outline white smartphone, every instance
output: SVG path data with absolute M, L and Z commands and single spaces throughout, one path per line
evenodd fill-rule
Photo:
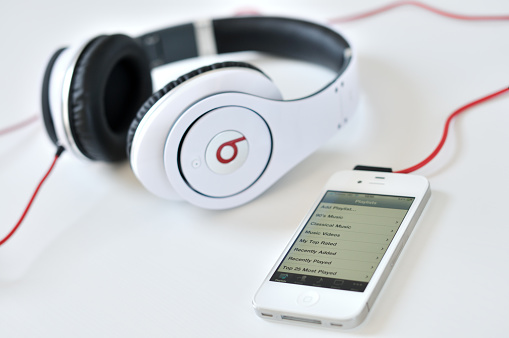
M 429 183 L 426 178 L 414 175 L 369 171 L 343 171 L 333 175 L 327 183 L 319 197 L 302 222 L 285 250 L 258 290 L 253 300 L 255 311 L 260 317 L 271 320 L 336 328 L 351 328 L 357 326 L 365 319 L 425 206 L 430 196 Z

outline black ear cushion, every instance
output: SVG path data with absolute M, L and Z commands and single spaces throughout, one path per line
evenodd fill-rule
M 109 36 L 101 36 L 91 41 L 81 54 L 77 62 L 71 84 L 71 90 L 69 100 L 69 121 L 74 140 L 79 150 L 87 157 L 94 160 L 111 161 L 118 161 L 126 158 L 125 150 L 127 133 L 129 126 L 140 106 L 152 94 L 152 85 L 148 58 L 140 46 L 130 37 L 123 35 L 113 35 Z
M 260 69 L 250 64 L 243 62 L 238 62 L 229 61 L 212 64 L 212 65 L 202 67 L 181 76 L 176 80 L 172 81 L 156 92 L 143 104 L 134 118 L 128 131 L 127 140 L 127 156 L 130 157 L 133 139 L 136 131 L 142 119 L 154 104 L 166 94 L 179 85 L 188 80 L 198 75 L 217 69 L 231 67 L 242 67 L 256 70 L 266 76 Z
M 61 53 L 65 50 L 65 48 L 61 48 L 54 53 L 50 59 L 46 68 L 43 79 L 42 90 L 42 112 L 44 124 L 47 132 L 52 142 L 56 145 L 58 142 L 51 113 L 51 110 L 49 100 L 49 93 L 51 73 L 56 62 Z

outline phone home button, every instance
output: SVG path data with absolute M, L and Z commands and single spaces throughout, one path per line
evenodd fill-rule
M 320 297 L 318 293 L 314 291 L 307 291 L 303 293 L 297 298 L 297 302 L 299 305 L 306 306 L 311 306 L 315 304 L 319 301 Z

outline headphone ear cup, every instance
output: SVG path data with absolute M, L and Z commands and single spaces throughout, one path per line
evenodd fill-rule
M 148 58 L 135 40 L 125 35 L 99 36 L 90 42 L 78 58 L 71 83 L 69 98 L 69 125 L 77 148 L 87 157 L 94 160 L 110 161 L 117 161 L 125 159 L 125 146 L 128 128 L 140 106 L 152 93 L 152 85 Z
M 272 142 L 266 122 L 254 111 L 243 105 L 242 99 L 258 101 L 263 105 L 282 100 L 282 96 L 276 85 L 260 70 L 248 64 L 240 62 L 224 62 L 200 68 L 181 77 L 163 88 L 152 96 L 139 112 L 130 129 L 128 144 L 129 160 L 134 174 L 147 190 L 158 196 L 173 200 L 183 198 L 198 203 L 191 195 L 201 194 L 191 189 L 185 177 L 179 169 L 182 157 L 179 153 L 185 142 L 197 145 L 201 164 L 205 161 L 205 147 L 200 146 L 214 137 L 203 136 L 198 142 L 192 141 L 188 134 L 194 126 L 205 118 L 210 117 L 214 120 L 210 125 L 205 123 L 206 134 L 214 133 L 216 135 L 226 130 L 240 130 L 249 129 L 246 134 L 255 141 L 254 149 L 268 148 Z M 251 125 L 253 119 L 262 124 L 261 129 L 265 129 L 269 138 L 259 139 Z M 235 116 L 222 119 L 222 109 L 215 108 L 222 107 L 236 106 L 235 111 L 240 112 Z M 243 168 L 252 168 L 251 164 L 258 156 L 253 156 Z M 206 171 L 207 165 L 197 165 Z M 258 161 L 262 166 L 267 164 L 262 161 Z M 186 164 L 194 163 L 187 160 Z M 263 154 L 270 155 L 270 151 Z M 203 195 L 202 198 L 211 199 Z M 258 167 L 251 170 L 257 171 Z M 214 185 L 219 184 L 215 180 Z
M 130 127 L 129 127 L 127 139 L 127 155 L 129 159 L 130 156 L 133 140 L 137 129 L 143 118 L 154 104 L 176 87 L 184 82 L 204 73 L 219 69 L 233 67 L 247 68 L 255 70 L 267 77 L 260 69 L 246 62 L 240 62 L 229 61 L 225 62 L 221 62 L 199 68 L 181 76 L 178 79 L 171 82 L 156 92 L 149 98 L 147 100 L 139 110 L 132 122 Z

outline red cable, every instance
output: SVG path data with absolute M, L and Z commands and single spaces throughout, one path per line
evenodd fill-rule
M 6 128 L 2 129 L 0 129 L 0 136 L 2 136 L 10 133 L 29 125 L 39 119 L 39 115 L 37 114 L 23 121 Z
M 503 89 L 474 101 L 463 106 L 452 113 L 448 118 L 445 125 L 442 137 L 438 145 L 432 153 L 425 159 L 421 162 L 411 167 L 395 172 L 398 173 L 410 173 L 421 168 L 425 165 L 429 163 L 440 151 L 444 144 L 447 138 L 448 134 L 448 130 L 452 119 L 461 113 L 470 108 L 493 98 L 505 92 L 509 91 L 509 88 L 505 88 Z
M 333 24 L 338 23 L 342 23 L 354 21 L 362 19 L 382 13 L 393 9 L 398 7 L 407 6 L 413 6 L 430 11 L 438 15 L 453 19 L 470 21 L 509 20 L 509 15 L 469 15 L 457 14 L 445 11 L 428 5 L 417 1 L 399 1 L 383 6 L 379 8 L 350 16 L 340 17 L 328 21 Z
M 4 244 L 17 230 L 23 221 L 29 210 L 39 191 L 41 187 L 52 171 L 57 161 L 64 149 L 61 147 L 59 147 L 56 153 L 53 161 L 50 167 L 38 185 L 33 194 L 22 215 L 15 226 L 13 228 L 8 235 L 3 238 L 0 242 L 0 246 Z
M 509 20 L 509 15 L 465 15 L 448 12 L 417 1 L 399 1 L 380 7 L 376 9 L 353 15 L 336 18 L 328 21 L 332 24 L 350 22 L 366 18 L 403 6 L 414 6 L 431 12 L 438 15 L 453 19 L 472 21 L 485 21 L 498 20 L 500 21 Z M 445 125 L 441 141 L 432 153 L 423 161 L 409 168 L 398 171 L 395 173 L 409 173 L 421 168 L 430 162 L 439 153 L 447 138 L 449 126 L 453 118 L 471 107 L 486 101 L 508 91 L 509 91 L 509 87 L 470 103 L 460 108 L 451 114 L 448 118 Z

